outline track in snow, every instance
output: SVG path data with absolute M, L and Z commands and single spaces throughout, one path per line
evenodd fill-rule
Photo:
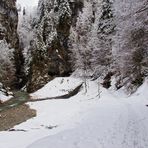
M 111 97 L 100 101 L 97 105 L 86 113 L 81 114 L 81 123 L 76 127 L 74 129 L 65 131 L 53 136 L 49 136 L 42 139 L 32 144 L 27 148 L 40 148 L 42 145 L 42 148 L 48 148 L 48 147 L 52 148 L 56 147 L 57 148 L 148 148 L 148 133 L 147 135 L 148 129 L 148 110 L 143 104 L 133 103 L 133 100 L 123 99 L 118 99 L 112 96 Z

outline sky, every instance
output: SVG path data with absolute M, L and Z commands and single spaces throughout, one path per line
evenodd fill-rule
M 17 3 L 20 4 L 22 5 L 20 6 L 30 6 L 28 7 L 32 6 L 36 6 L 37 5 L 39 0 L 17 0 Z

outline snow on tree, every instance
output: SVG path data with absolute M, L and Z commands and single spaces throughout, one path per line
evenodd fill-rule
M 129 1 L 125 0 L 119 1 L 116 0 L 114 3 L 115 14 L 116 20 L 116 34 L 114 38 L 113 55 L 114 55 L 115 63 L 115 69 L 117 72 L 117 87 L 125 86 L 130 92 L 134 90 L 138 85 L 142 84 L 144 76 L 147 72 L 146 73 L 147 67 L 147 55 L 148 51 L 147 44 L 148 43 L 147 39 L 148 27 L 146 22 L 148 21 L 147 16 L 147 0 L 133 0 Z
M 70 37 L 72 49 L 72 60 L 74 64 L 73 66 L 73 70 L 77 70 L 80 72 L 80 76 L 84 77 L 88 76 L 91 71 L 91 65 L 90 61 L 91 55 L 91 50 L 88 45 L 89 40 L 90 40 L 92 24 L 93 13 L 92 12 L 92 4 L 88 2 L 85 2 L 84 5 L 83 11 L 79 13 L 79 17 L 77 19 L 76 27 L 72 27 L 71 29 L 71 33 Z
M 35 7 L 30 10 L 30 8 L 24 7 L 22 11 L 19 12 L 19 19 L 18 26 L 18 30 L 20 45 L 21 49 L 23 49 L 23 53 L 25 60 L 25 70 L 26 74 L 28 73 L 28 69 L 31 59 L 31 45 L 34 38 L 34 27 L 36 24 L 37 20 L 36 16 L 37 18 L 37 8 Z
M 31 83 L 35 84 L 35 87 L 41 85 L 45 84 L 52 77 L 56 75 L 60 76 L 67 75 L 71 72 L 70 67 L 67 63 L 68 63 L 68 39 L 71 22 L 71 10 L 69 2 L 69 0 L 56 0 L 52 1 L 46 0 L 41 0 L 39 1 L 38 14 L 38 19 L 37 23 L 35 27 L 35 36 L 32 43 L 32 51 L 31 53 L 32 59 L 30 67 L 30 75 L 33 75 L 29 81 L 28 84 L 31 88 L 30 89 L 34 87 Z M 42 83 L 39 82 L 42 81 Z
M 54 12 L 53 7 L 53 1 L 52 1 L 43 0 L 39 1 L 38 13 L 39 17 L 36 28 L 35 33 L 35 38 L 33 42 L 33 48 L 35 49 L 32 54 L 34 54 L 35 53 L 38 59 L 44 58 L 48 56 L 47 54 L 47 50 L 48 46 L 50 46 L 53 40 L 53 39 L 57 37 L 57 33 L 56 31 L 55 24 L 57 24 L 57 18 Z M 55 4 L 56 6 L 56 1 Z
M 109 0 L 104 0 L 99 2 L 94 5 L 96 8 L 96 13 L 94 10 L 95 19 L 92 31 L 92 35 L 89 44 L 90 48 L 92 48 L 92 60 L 91 62 L 94 69 L 94 74 L 93 72 L 94 77 L 104 77 L 112 70 L 110 69 L 112 62 L 112 39 L 114 31 L 115 24 L 113 15 L 112 2 Z
M 20 27 L 19 32 L 20 38 L 24 52 L 28 57 L 28 61 L 31 60 L 35 63 L 41 64 L 44 69 L 46 69 L 44 73 L 48 78 L 48 74 L 54 73 L 51 69 L 55 70 L 56 64 L 60 65 L 56 73 L 57 74 L 64 69 L 65 64 L 68 60 L 67 55 L 69 52 L 71 59 L 71 63 L 73 66 L 73 71 L 77 71 L 77 76 L 90 77 L 104 79 L 109 88 L 112 74 L 115 74 L 116 80 L 116 87 L 119 88 L 125 86 L 130 91 L 132 91 L 143 82 L 143 80 L 148 74 L 148 50 L 147 46 L 148 42 L 147 37 L 148 28 L 147 24 L 147 0 L 132 0 L 130 1 L 124 0 L 55 0 L 51 1 L 47 0 L 39 0 L 38 15 L 37 13 L 38 19 L 34 23 L 34 17 L 28 13 L 26 9 L 24 9 L 24 15 L 19 27 Z M 42 70 L 38 72 L 38 67 L 35 73 L 42 74 Z
M 48 52 L 49 48 L 53 48 L 50 46 L 53 46 L 53 41 L 56 40 L 61 40 L 59 41 L 61 45 L 62 46 L 67 46 L 67 40 L 64 38 L 67 38 L 67 33 L 69 28 L 65 29 L 66 28 L 62 28 L 64 26 L 62 25 L 69 26 L 70 26 L 71 9 L 70 8 L 69 1 L 67 0 L 59 0 L 49 1 L 45 0 L 43 1 L 39 1 L 38 13 L 39 15 L 38 25 L 35 33 L 36 35 L 36 37 L 34 41 L 35 51 L 33 52 L 39 52 L 41 56 L 45 57 L 48 56 Z M 69 24 L 66 25 L 64 24 L 68 22 Z M 61 28 L 63 29 L 61 30 Z M 66 32 L 64 32 L 65 30 Z
M 84 3 L 84 7 L 77 20 L 76 26 L 71 29 L 72 34 L 71 35 L 72 39 L 76 38 L 75 39 L 75 41 L 71 41 L 73 47 L 72 51 L 75 56 L 74 61 L 75 61 L 74 68 L 75 69 L 87 69 L 87 73 L 89 76 L 92 72 L 94 77 L 105 76 L 108 72 L 110 70 L 109 68 L 111 64 L 112 58 L 112 35 L 114 31 L 114 23 L 113 16 L 112 3 L 108 0 L 103 1 L 99 1 L 93 0 L 95 1 L 89 1 Z
M 4 83 L 6 86 L 10 86 L 10 83 L 11 85 L 13 80 L 14 82 L 15 77 L 15 70 L 13 60 L 13 55 L 14 49 L 11 48 L 8 44 L 5 39 L 1 40 L 0 41 L 0 54 L 1 52 L 0 57 L 0 82 Z

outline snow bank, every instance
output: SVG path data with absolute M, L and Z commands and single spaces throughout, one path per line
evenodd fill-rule
M 144 83 L 141 85 L 135 93 L 134 96 L 139 96 L 140 94 L 141 98 L 143 95 L 143 97 L 147 97 L 148 100 L 148 79 L 145 79 Z
M 80 79 L 70 78 L 62 78 L 58 77 L 60 78 L 55 78 L 55 79 L 51 81 L 42 88 L 36 92 L 30 95 L 32 99 L 44 98 L 55 97 L 67 94 L 69 92 L 74 89 L 81 84 L 82 84 L 82 81 Z

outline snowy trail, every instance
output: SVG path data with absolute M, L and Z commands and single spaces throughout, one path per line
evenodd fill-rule
M 148 117 L 145 116 L 144 112 L 141 112 L 142 108 L 141 107 L 145 108 L 143 107 L 145 106 L 139 106 L 139 104 L 133 104 L 137 106 L 135 107 L 133 107 L 133 105 L 129 103 L 125 104 L 126 108 L 127 106 L 128 116 L 128 121 L 126 125 L 126 129 L 124 135 L 123 144 L 122 142 L 123 148 L 133 147 L 134 148 L 147 148 L 148 146 L 148 137 L 147 132 L 148 134 L 148 128 L 146 128 L 145 122 L 147 122 L 148 124 Z M 138 110 L 139 111 L 139 115 L 138 115 L 136 110 Z M 140 110 L 139 109 L 140 107 Z
M 15 129 L 23 129 L 28 132 L 0 132 L 0 148 L 57 148 L 148 148 L 148 107 L 145 105 L 148 104 L 148 81 L 133 95 L 130 97 L 124 97 L 121 92 L 118 95 L 114 92 L 101 88 L 101 99 L 98 98 L 98 89 L 96 83 L 90 81 L 88 85 L 89 86 L 87 94 L 84 95 L 83 89 L 75 96 L 70 99 L 66 100 L 56 100 L 30 103 L 31 107 L 37 110 L 38 114 L 37 117 L 15 127 Z M 64 92 L 72 88 L 76 85 L 80 83 L 80 81 L 75 79 L 67 78 L 58 78 L 53 81 L 40 90 L 33 94 L 36 97 L 40 96 L 44 97 L 46 96 L 55 94 L 55 90 L 59 94 L 63 93 L 63 88 L 65 84 L 66 86 Z M 51 88 L 55 88 L 54 85 L 56 86 L 56 90 L 54 89 L 49 94 L 48 89 Z M 56 127 L 52 129 L 47 128 L 51 125 Z
M 105 97 L 99 102 L 101 103 L 96 103 L 96 106 L 90 109 L 87 113 L 83 113 L 82 117 L 82 121 L 76 128 L 62 132 L 53 136 L 49 136 L 38 141 L 26 148 L 40 148 L 42 145 L 42 148 L 48 148 L 49 145 L 52 148 L 56 147 L 57 148 L 148 148 L 148 119 L 147 114 L 148 116 L 148 108 L 141 103 L 128 98 L 129 99 L 123 98 L 124 99 L 115 98 L 109 94 L 107 94 L 107 98 Z

